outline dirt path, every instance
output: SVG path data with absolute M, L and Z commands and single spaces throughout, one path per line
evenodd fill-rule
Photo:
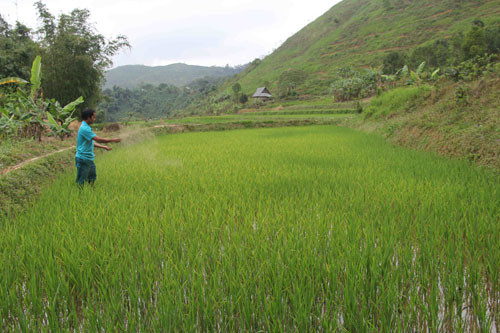
M 39 156 L 26 160 L 16 165 L 5 168 L 7 169 L 2 170 L 0 174 L 4 175 L 10 172 L 18 169 L 21 168 L 26 165 L 40 159 L 45 158 L 52 155 L 63 152 L 76 147 L 77 146 L 72 146 L 63 149 Z

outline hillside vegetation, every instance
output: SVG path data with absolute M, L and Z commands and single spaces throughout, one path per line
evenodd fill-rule
M 167 84 L 181 87 L 190 83 L 195 80 L 207 77 L 218 78 L 231 76 L 241 71 L 242 67 L 219 67 L 215 66 L 209 67 L 188 65 L 186 64 L 178 63 L 165 66 L 158 66 L 130 65 L 117 67 L 106 72 L 105 79 L 104 89 L 111 88 L 115 85 L 122 88 L 135 88 L 142 84 L 153 84 L 151 85 Z
M 447 0 L 443 1 L 421 0 L 344 0 L 291 37 L 273 53 L 227 83 L 226 90 L 236 81 L 240 83 L 245 93 L 249 94 L 254 92 L 255 88 L 266 85 L 275 93 L 282 74 L 291 70 L 303 72 L 303 79 L 297 82 L 297 91 L 301 94 L 327 94 L 331 83 L 337 78 L 339 69 L 348 67 L 359 68 L 381 68 L 385 57 L 391 52 L 410 52 L 421 46 L 428 46 L 439 40 L 445 40 L 451 43 L 454 36 L 467 31 L 475 20 L 482 20 L 486 26 L 497 26 L 500 21 L 500 0 L 467 1 Z
M 424 150 L 431 150 L 443 155 L 464 158 L 470 161 L 496 169 L 500 169 L 500 108 L 498 104 L 500 100 L 500 64 L 496 64 L 496 71 L 474 81 L 457 83 L 444 81 L 433 87 L 428 86 L 412 87 L 402 87 L 389 91 L 374 99 L 370 103 L 364 110 L 362 120 L 358 119 L 355 126 L 369 131 L 374 130 L 384 135 L 397 144 Z

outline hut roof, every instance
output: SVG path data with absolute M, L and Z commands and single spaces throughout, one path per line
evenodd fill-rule
M 272 97 L 271 93 L 269 91 L 266 87 L 259 87 L 261 88 L 257 88 L 256 92 L 254 93 L 252 97 L 265 97 L 269 98 Z

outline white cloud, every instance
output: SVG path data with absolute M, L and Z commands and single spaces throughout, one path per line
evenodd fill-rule
M 312 1 L 294 0 L 271 0 L 265 1 L 243 0 L 219 0 L 215 1 L 193 0 L 144 0 L 140 1 L 128 0 L 45 0 L 44 2 L 52 14 L 57 15 L 70 12 L 73 8 L 88 8 L 91 13 L 91 21 L 95 23 L 97 30 L 108 38 L 123 35 L 127 36 L 132 46 L 132 51 L 124 51 L 114 58 L 115 66 L 129 64 L 162 65 L 177 62 L 200 65 L 235 65 L 242 64 L 269 53 L 297 31 L 324 13 L 341 0 L 316 0 Z M 37 24 L 34 0 L 0 0 L 0 14 L 10 23 L 14 23 L 17 19 L 33 29 Z

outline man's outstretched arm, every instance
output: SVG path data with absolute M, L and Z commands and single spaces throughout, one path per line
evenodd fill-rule
M 100 143 L 117 142 L 121 142 L 121 138 L 115 138 L 109 139 L 103 138 L 96 136 L 92 138 L 94 139 L 93 140 Z M 100 146 L 99 148 L 101 148 Z
M 101 138 L 97 136 L 96 136 L 93 138 L 94 142 L 95 140 L 94 147 L 105 149 L 109 151 L 110 150 L 112 150 L 112 148 L 108 146 L 98 144 L 97 142 L 101 143 L 116 142 L 121 142 L 121 138 L 113 138 L 111 139 Z
M 108 146 L 103 145 L 96 143 L 94 143 L 94 147 L 105 149 L 109 151 L 110 150 L 112 150 L 112 148 Z

